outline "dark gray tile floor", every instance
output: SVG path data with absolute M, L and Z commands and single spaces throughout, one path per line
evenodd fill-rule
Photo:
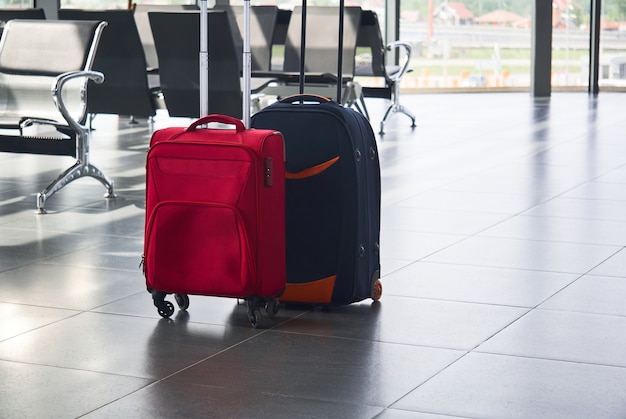
M 94 121 L 92 159 L 115 180 L 119 199 L 105 201 L 101 184 L 86 178 L 71 184 L 48 201 L 48 215 L 35 215 L 35 194 L 71 162 L 69 158 L 0 153 L 0 416 L 4 418 L 205 418 L 626 418 L 626 94 L 602 92 L 596 99 L 584 93 L 554 93 L 550 99 L 535 100 L 526 93 L 475 94 L 403 95 L 403 102 L 419 117 L 414 131 L 405 116 L 393 116 L 384 137 L 378 137 L 382 172 L 382 217 L 381 240 L 383 299 L 333 309 L 285 307 L 262 329 L 252 329 L 248 323 L 245 306 L 232 299 L 191 296 L 190 310 L 162 320 L 153 306 L 138 265 L 142 253 L 144 213 L 144 161 L 151 130 L 190 122 L 159 114 L 153 124 L 128 125 L 127 119 L 100 115 Z M 367 102 L 377 128 L 386 101 L 374 99 Z

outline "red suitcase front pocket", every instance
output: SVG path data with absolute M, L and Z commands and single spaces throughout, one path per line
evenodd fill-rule
M 225 204 L 211 203 L 198 203 L 167 201 L 156 206 L 148 226 L 145 267 L 148 286 L 156 290 L 175 293 L 237 297 L 244 297 L 254 293 L 254 260 L 243 220 L 236 208 Z

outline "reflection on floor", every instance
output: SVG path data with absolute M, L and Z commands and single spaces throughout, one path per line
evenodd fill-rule
M 369 301 L 334 309 L 283 307 L 266 329 L 251 329 L 244 306 L 231 299 L 192 296 L 189 312 L 176 312 L 171 320 L 160 319 L 145 288 L 139 265 L 143 242 L 144 204 L 144 159 L 151 130 L 146 121 L 129 127 L 127 119 L 101 115 L 95 119 L 91 159 L 115 180 L 119 199 L 106 202 L 101 184 L 87 178 L 70 185 L 47 201 L 48 215 L 35 215 L 35 195 L 69 162 L 60 157 L 0 154 L 0 414 L 3 418 L 102 417 L 113 418 L 199 417 L 234 418 L 436 418 L 445 417 L 482 418 L 626 418 L 626 94 L 602 93 L 596 98 L 580 93 L 558 93 L 548 100 L 534 100 L 528 93 L 403 95 L 403 102 L 416 114 L 418 127 L 411 131 L 409 118 L 394 116 L 379 140 L 383 195 L 381 243 L 384 296 L 378 305 Z M 376 128 L 385 107 L 384 100 L 367 102 Z M 152 129 L 189 123 L 158 115 Z

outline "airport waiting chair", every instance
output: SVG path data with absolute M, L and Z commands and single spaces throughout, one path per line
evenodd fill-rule
M 307 8 L 305 66 L 305 74 L 330 76 L 336 78 L 338 63 L 338 32 L 335 28 L 338 24 L 338 9 L 334 7 L 313 6 Z M 343 59 L 342 64 L 343 80 L 350 81 L 354 76 L 357 33 L 361 16 L 361 7 L 345 7 L 344 17 Z M 285 59 L 282 71 L 289 72 L 300 72 L 302 18 L 302 9 L 299 5 L 294 10 L 290 19 L 285 46 Z
M 364 66 L 355 66 L 355 77 L 383 77 L 385 83 L 384 87 L 362 87 L 363 97 L 374 97 L 390 99 L 392 103 L 387 109 L 381 122 L 379 134 L 384 134 L 384 126 L 391 116 L 397 113 L 403 113 L 411 119 L 411 127 L 415 127 L 415 117 L 410 111 L 400 104 L 400 86 L 403 75 L 407 72 L 412 50 L 410 44 L 400 41 L 395 41 L 385 45 L 382 36 L 377 14 L 370 10 L 363 10 L 358 33 L 357 42 L 357 47 L 368 47 L 371 51 L 371 64 Z M 404 54 L 400 65 L 387 64 L 387 52 L 397 49 Z
M 158 57 L 160 86 L 169 115 L 173 117 L 183 117 L 196 118 L 200 117 L 199 66 L 200 36 L 200 12 L 181 12 L 177 13 L 161 12 L 149 12 L 148 14 Z M 225 11 L 212 10 L 208 12 L 209 43 L 208 47 L 209 63 L 208 109 L 210 113 L 226 114 L 238 118 L 242 118 L 242 96 L 237 55 L 232 37 L 228 18 Z
M 7 152 L 75 157 L 75 163 L 64 171 L 37 196 L 37 207 L 40 213 L 45 212 L 44 206 L 47 199 L 71 182 L 87 175 L 101 182 L 107 189 L 106 197 L 114 197 L 113 184 L 102 171 L 90 163 L 90 131 L 85 125 L 88 104 L 85 92 L 89 79 L 101 84 L 104 78 L 103 74 L 92 70 L 99 41 L 106 22 L 90 21 L 28 20 L 17 19 L 7 22 L 0 44 L 0 128 L 3 132 L 0 136 L 0 151 Z
M 311 6 L 307 8 L 306 34 L 304 80 L 306 93 L 321 95 L 340 102 L 346 106 L 354 106 L 367 116 L 367 111 L 364 107 L 364 102 L 356 102 L 361 98 L 359 85 L 354 82 L 354 76 L 357 32 L 361 16 L 361 8 L 357 6 L 344 7 L 344 32 L 342 56 L 342 98 L 337 98 L 337 82 L 339 33 L 336 29 L 338 24 L 338 7 Z M 284 62 L 281 72 L 272 71 L 267 75 L 274 77 L 276 81 L 263 91 L 280 97 L 284 97 L 298 92 L 301 57 L 302 7 L 296 6 L 290 16 L 285 42 Z
M 198 5 L 176 5 L 146 4 L 142 3 L 140 4 L 134 4 L 134 17 L 146 60 L 146 69 L 149 88 L 155 101 L 155 108 L 164 108 L 162 93 L 160 85 L 158 56 L 156 50 L 153 36 L 148 15 L 149 12 L 178 12 L 199 10 Z
M 155 101 L 148 85 L 145 54 L 139 36 L 132 10 L 125 9 L 119 10 L 94 10 L 60 9 L 58 13 L 61 20 L 95 20 L 108 22 L 109 26 L 103 35 L 93 69 L 103 72 L 106 76 L 105 82 L 101 85 L 90 84 L 88 88 L 90 99 L 88 105 L 88 111 L 92 116 L 98 114 L 113 114 L 129 116 L 131 123 L 135 122 L 135 117 L 151 117 L 155 115 L 156 111 Z
M 175 12 L 199 10 L 198 5 L 160 5 L 139 3 L 135 5 L 134 12 L 134 17 L 146 60 L 148 73 L 151 74 L 158 72 L 158 59 L 148 15 L 149 12 Z
M 261 6 L 251 6 L 250 11 L 250 35 L 251 69 L 253 72 L 257 71 L 266 72 L 271 70 L 273 39 L 279 11 L 278 6 L 266 5 Z M 216 5 L 215 10 L 225 10 L 229 18 L 229 23 L 231 28 L 236 51 L 243 51 L 244 23 L 244 10 L 243 6 L 230 6 Z M 238 54 L 240 67 L 242 70 L 242 54 Z

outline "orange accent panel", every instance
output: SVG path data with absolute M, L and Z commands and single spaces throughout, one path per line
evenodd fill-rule
M 318 174 L 322 172 L 331 166 L 339 160 L 339 156 L 338 156 L 328 161 L 296 173 L 292 173 L 288 172 L 285 173 L 285 179 L 302 179 L 310 177 Z
M 300 284 L 287 283 L 284 291 L 280 298 L 281 301 L 285 301 L 309 303 L 330 303 L 336 279 L 336 275 L 335 275 L 318 280 Z

